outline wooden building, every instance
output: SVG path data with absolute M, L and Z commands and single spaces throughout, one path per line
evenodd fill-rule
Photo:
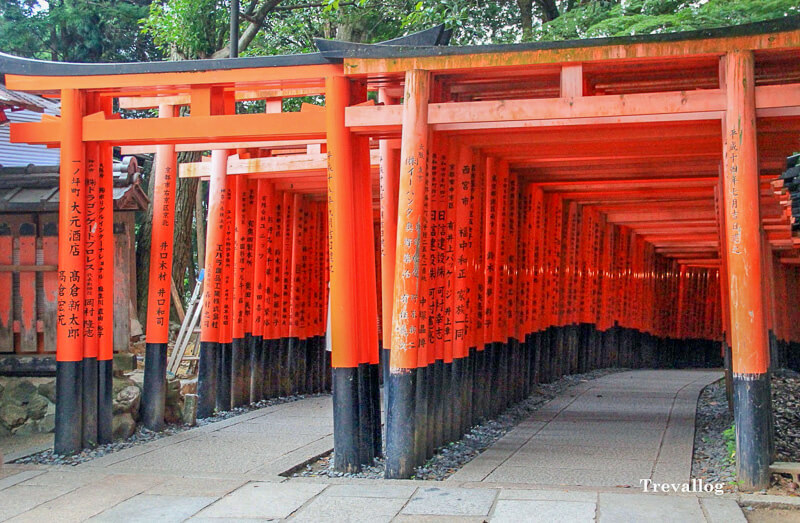
M 58 244 L 59 166 L 30 166 L 24 167 L 0 167 L 0 356 L 11 354 L 26 355 L 37 354 L 54 355 L 56 351 L 57 254 Z M 125 157 L 122 162 L 114 162 L 114 260 L 115 268 L 114 311 L 114 351 L 128 350 L 130 341 L 131 319 L 136 317 L 135 212 L 147 209 L 148 198 L 139 183 L 139 168 L 135 157 Z

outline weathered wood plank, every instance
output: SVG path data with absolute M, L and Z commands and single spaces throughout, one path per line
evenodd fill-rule
M 20 352 L 37 352 L 36 305 L 36 276 L 34 272 L 19 272 L 20 319 L 20 341 L 19 348 Z M 36 265 L 36 226 L 32 223 L 22 223 L 19 230 L 19 265 Z
M 42 273 L 43 301 L 41 305 L 43 327 L 43 342 L 42 351 L 47 352 L 56 352 L 58 281 L 58 275 L 56 271 Z M 42 225 L 42 240 L 43 262 L 46 265 L 57 265 L 58 257 L 58 227 L 56 221 L 46 222 Z

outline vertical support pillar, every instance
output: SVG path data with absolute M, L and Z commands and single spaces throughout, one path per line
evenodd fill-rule
M 428 102 L 430 91 L 430 72 L 422 70 L 411 70 L 406 73 L 401 142 L 401 167 L 399 183 L 397 243 L 389 382 L 386 391 L 388 395 L 386 478 L 407 478 L 411 476 L 416 465 L 414 443 L 415 384 L 419 331 L 420 283 L 419 263 L 420 241 L 424 224 L 424 208 L 428 153 Z
M 60 240 L 58 255 L 57 350 L 57 393 L 54 450 L 56 454 L 74 454 L 82 448 L 82 389 L 83 329 L 85 215 L 84 202 L 84 186 L 85 168 L 82 135 L 83 97 L 80 91 L 72 89 L 63 89 L 61 95 L 62 133 L 61 140 L 59 222 Z
M 233 231 L 234 236 L 233 249 L 233 292 L 231 321 L 232 327 L 231 368 L 231 387 L 232 407 L 237 407 L 246 403 L 245 390 L 245 377 L 244 373 L 246 345 L 245 332 L 245 292 L 247 237 L 247 204 L 248 182 L 244 175 L 234 176 L 233 193 Z
M 85 157 L 85 179 L 84 202 L 86 231 L 85 235 L 84 296 L 84 319 L 83 323 L 84 351 L 82 375 L 82 409 L 83 415 L 82 448 L 91 448 L 97 446 L 97 426 L 98 380 L 97 369 L 98 343 L 96 327 L 97 312 L 96 308 L 97 288 L 97 253 L 98 249 L 97 222 L 99 202 L 98 187 L 99 143 L 93 142 L 84 145 Z M 88 112 L 94 112 L 96 105 L 87 101 Z M 91 102 L 96 102 L 96 98 L 92 97 Z
M 151 234 L 150 268 L 148 288 L 145 370 L 142 397 L 142 419 L 146 428 L 155 431 L 163 430 L 166 395 L 166 381 L 167 347 L 169 335 L 169 324 L 174 224 L 174 205 L 176 160 L 175 145 L 157 145 L 154 172 L 154 201 Z M 161 104 L 159 108 L 159 118 L 168 118 L 174 116 L 174 110 L 171 105 Z
M 224 150 L 212 150 L 211 173 L 209 185 L 209 198 L 206 246 L 205 275 L 200 341 L 200 357 L 198 369 L 198 418 L 205 418 L 213 415 L 216 404 L 216 395 L 220 346 L 221 307 L 223 283 L 223 266 L 225 254 L 225 226 L 223 212 L 226 188 L 227 166 L 228 153 Z
M 357 275 L 352 229 L 354 222 L 352 137 L 344 122 L 345 109 L 350 103 L 350 80 L 341 76 L 327 78 L 326 85 L 326 114 L 328 161 L 328 244 L 330 260 L 330 297 L 328 334 L 330 339 L 333 388 L 334 452 L 334 469 L 341 471 L 355 472 L 361 469 L 359 446 L 358 364 L 359 360 L 358 336 L 356 319 L 358 302 L 354 292 Z
M 727 102 L 724 129 L 724 191 L 726 246 L 730 307 L 735 420 L 736 424 L 737 475 L 742 490 L 758 490 L 769 486 L 770 442 L 770 386 L 768 373 L 769 361 L 768 343 L 765 319 L 762 265 L 755 102 L 754 59 L 752 51 L 736 51 L 726 54 L 725 61 L 726 96 Z
M 100 162 L 98 172 L 99 185 L 98 194 L 99 198 L 98 219 L 98 261 L 97 324 L 98 346 L 98 384 L 97 439 L 99 444 L 111 443 L 113 436 L 112 426 L 113 414 L 113 377 L 114 273 L 113 194 L 113 160 L 111 144 L 100 143 Z M 111 100 L 107 99 L 105 110 L 111 112 Z
M 398 189 L 399 149 L 394 148 L 389 140 L 380 140 L 379 147 L 381 229 L 381 291 L 382 301 L 381 305 L 382 319 L 382 351 L 381 358 L 384 384 L 388 382 L 389 372 L 389 360 L 391 341 L 392 315 L 396 252 Z M 385 104 L 396 103 L 396 99 L 390 99 L 383 88 L 379 92 L 379 100 Z M 388 407 L 388 398 L 384 397 L 384 401 Z

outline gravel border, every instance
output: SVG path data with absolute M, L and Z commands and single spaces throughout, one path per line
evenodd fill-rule
M 17 464 L 58 465 L 76 466 L 94 459 L 126 449 L 141 445 L 193 429 L 226 420 L 239 415 L 267 407 L 289 403 L 312 397 L 331 396 L 327 394 L 317 394 L 297 395 L 268 399 L 244 406 L 234 408 L 228 411 L 218 413 L 208 418 L 198 419 L 196 426 L 174 424 L 168 426 L 162 431 L 158 432 L 150 431 L 139 424 L 135 432 L 130 438 L 123 440 L 117 440 L 111 443 L 84 450 L 77 454 L 67 456 L 55 454 L 53 448 L 17 459 L 10 463 Z
M 416 472 L 410 479 L 436 481 L 443 481 L 453 474 L 464 465 L 472 460 L 546 403 L 573 386 L 611 374 L 630 369 L 601 369 L 582 374 L 565 376 L 552 383 L 534 385 L 532 394 L 524 400 L 510 407 L 496 418 L 475 426 L 460 440 L 449 444 L 437 450 L 434 456 L 424 464 L 416 468 Z M 293 473 L 290 477 L 316 477 L 384 479 L 385 462 L 383 458 L 375 459 L 373 465 L 365 467 L 359 473 L 344 473 L 333 470 L 333 452 L 307 465 L 304 469 Z
M 724 439 L 721 434 L 733 424 L 733 415 L 729 412 L 724 378 L 705 387 L 698 398 L 695 422 L 694 450 L 692 465 L 692 478 L 701 479 L 706 483 L 723 483 L 728 491 L 735 491 L 735 462 L 729 458 Z
M 725 491 L 734 492 L 738 490 L 736 484 L 735 460 L 729 458 L 722 432 L 733 425 L 733 416 L 729 413 L 724 378 L 704 388 L 698 400 L 692 469 L 692 477 L 703 481 L 725 483 Z M 800 394 L 800 373 L 785 369 L 778 369 L 771 375 L 771 396 L 774 412 L 776 461 L 800 462 L 800 410 L 797 405 Z M 762 493 L 790 496 L 800 496 L 800 485 L 794 484 L 791 479 L 777 474 L 773 474 L 771 487 Z

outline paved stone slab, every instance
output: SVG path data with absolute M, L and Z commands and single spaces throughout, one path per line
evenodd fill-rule
M 358 523 L 366 521 L 373 523 L 389 522 L 400 510 L 406 504 L 406 499 L 394 498 L 360 497 L 338 497 L 325 495 L 317 497 L 299 510 L 291 517 L 289 521 L 307 522 L 311 523 L 315 522 Z
M 217 498 L 223 496 L 247 483 L 247 480 L 243 479 L 206 478 L 202 477 L 182 477 L 171 479 L 163 483 L 146 490 L 144 494 L 167 496 L 181 496 L 212 497 Z
M 604 493 L 600 493 L 598 502 L 597 519 L 598 523 L 616 523 L 620 522 L 633 523 L 649 523 L 700 522 L 704 521 L 704 516 L 700 507 L 699 501 L 696 497 L 666 496 L 642 494 L 637 495 Z
M 532 500 L 499 500 L 490 519 L 491 523 L 518 523 L 522 521 L 534 523 L 550 523 L 556 521 L 567 521 L 571 523 L 594 523 L 596 505 L 594 503 Z
M 418 489 L 416 493 L 403 509 L 401 514 L 410 515 L 427 515 L 468 516 L 484 516 L 488 515 L 497 494 L 497 490 L 429 487 L 423 487 Z
M 575 490 L 571 491 L 565 490 L 542 490 L 504 489 L 499 492 L 498 500 L 535 500 L 558 501 L 575 502 L 596 503 L 598 498 L 598 493 L 591 491 L 585 491 Z
M 246 518 L 257 519 L 286 518 L 319 493 L 327 486 L 323 484 L 301 483 L 278 483 L 252 482 L 239 488 L 197 514 L 198 517 L 215 518 Z
M 417 487 L 408 485 L 374 484 L 339 484 L 328 487 L 321 495 L 321 497 L 350 497 L 373 498 L 401 499 L 407 500 L 416 492 Z
M 572 485 L 593 487 L 602 486 L 639 486 L 639 475 L 630 473 L 626 471 L 615 471 L 580 469 L 558 469 L 524 466 L 504 466 L 499 467 L 485 478 L 484 482 L 491 483 L 520 483 L 536 485 L 568 486 Z
M 0 491 L 0 521 L 7 520 L 32 509 L 36 507 L 68 492 L 74 488 L 68 485 L 54 486 L 37 486 L 15 485 Z
M 8 474 L 0 479 L 0 491 L 9 487 L 25 482 L 34 477 L 44 474 L 45 470 L 27 470 L 19 471 L 11 469 Z
M 156 485 L 164 482 L 169 478 L 143 474 L 141 475 L 110 475 L 100 478 L 97 482 L 89 483 L 77 489 L 71 487 L 69 492 L 54 498 L 47 502 L 39 504 L 13 521 L 59 522 L 58 523 L 83 521 L 104 511 Z M 27 488 L 54 489 L 58 488 L 53 486 L 29 487 Z
M 526 420 L 524 429 L 509 433 L 513 438 L 503 438 L 452 477 L 457 480 L 530 484 L 603 486 L 638 485 L 640 479 L 653 478 L 671 482 L 688 480 L 691 470 L 696 402 L 701 388 L 722 376 L 718 371 L 672 370 L 641 370 L 612 374 L 583 384 L 556 398 Z
M 746 523 L 746 519 L 741 509 L 736 501 L 729 498 L 714 497 L 712 498 L 701 498 L 700 502 L 708 523 Z
M 150 523 L 156 521 L 160 523 L 182 522 L 216 500 L 216 497 L 137 495 L 115 506 L 88 520 L 97 523 L 117 523 L 121 522 L 132 523 Z

